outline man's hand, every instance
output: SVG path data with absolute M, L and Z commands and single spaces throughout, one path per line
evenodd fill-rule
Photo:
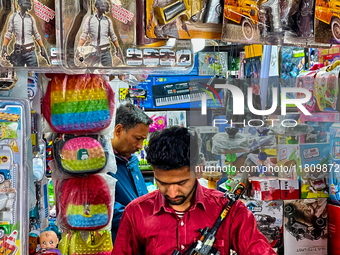
M 123 60 L 123 56 L 120 48 L 118 46 L 116 49 L 116 53 L 117 57 L 121 59 L 122 60 Z
M 7 51 L 7 46 L 3 46 L 2 52 L 2 56 L 3 58 L 6 57 L 7 54 L 8 56 Z

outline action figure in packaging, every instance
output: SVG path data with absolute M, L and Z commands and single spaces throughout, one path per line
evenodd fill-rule
M 43 32 L 47 32 L 48 33 L 54 30 L 47 28 L 47 24 L 54 18 L 54 11 L 36 0 L 32 5 L 31 0 L 16 0 L 13 5 L 14 10 L 9 16 L 2 34 L 1 66 L 11 67 L 9 66 L 18 67 L 36 67 L 51 66 L 50 59 L 48 55 L 46 45 L 51 46 L 46 43 L 48 43 L 47 39 L 51 40 L 49 33 L 43 36 Z M 52 47 L 47 49 L 52 51 Z M 35 48 L 37 44 L 39 48 Z
M 80 41 L 77 48 L 77 53 L 76 58 L 78 58 L 80 62 L 86 61 L 90 61 L 94 65 L 100 64 L 103 66 L 112 66 L 112 62 L 111 47 L 109 39 L 110 38 L 115 47 L 116 51 L 115 55 L 122 60 L 122 53 L 118 43 L 117 38 L 115 34 L 113 29 L 113 25 L 111 19 L 106 15 L 110 10 L 110 6 L 107 0 L 96 0 L 95 5 L 96 13 L 91 15 L 85 19 L 83 32 L 80 38 Z M 88 40 L 89 36 L 91 40 L 90 47 L 96 50 L 91 50 L 86 57 L 82 56 L 83 48 L 82 48 Z M 120 62 L 115 60 L 114 62 L 116 63 Z M 85 46 L 84 48 L 89 48 Z

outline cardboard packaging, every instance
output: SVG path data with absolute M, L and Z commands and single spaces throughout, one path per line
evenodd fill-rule
M 327 200 L 326 198 L 320 198 L 316 199 L 284 200 L 284 224 L 283 228 L 284 232 L 284 255 L 327 255 L 328 247 L 327 248 L 328 238 L 328 223 Z
M 299 182 L 297 179 L 281 178 L 278 180 L 280 181 L 281 199 L 284 200 L 295 199 L 299 199 Z
M 339 243 L 340 237 L 340 216 L 339 218 L 340 212 L 340 207 L 335 205 L 330 205 L 330 203 L 327 207 L 329 216 L 329 255 L 340 255 L 340 241 Z
M 251 177 L 250 180 L 252 185 L 252 189 L 251 194 L 252 194 L 252 198 L 265 201 L 276 200 L 280 199 L 280 189 L 279 180 L 275 178 L 269 178 L 271 177 L 266 178 L 256 177 Z

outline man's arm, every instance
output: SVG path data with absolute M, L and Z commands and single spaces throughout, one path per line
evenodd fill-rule
M 138 240 L 136 229 L 137 228 L 136 223 L 133 219 L 132 217 L 134 214 L 133 209 L 129 206 L 127 206 L 123 214 L 121 219 L 119 228 L 112 253 L 112 255 L 132 255 L 139 254 L 141 253 L 140 248 L 140 244 Z
M 245 206 L 241 201 L 237 201 L 232 214 L 230 232 L 231 244 L 231 248 L 235 250 L 238 255 L 249 255 L 247 254 L 256 255 L 277 255 L 274 251 L 266 238 L 257 228 L 257 223 L 251 211 L 245 207 Z
M 114 212 L 112 222 L 112 226 L 111 233 L 112 231 L 112 236 L 113 246 L 115 243 L 115 239 L 116 241 L 117 234 L 119 227 L 120 222 L 124 211 L 125 210 L 125 206 L 119 203 L 120 202 L 115 202 L 114 205 Z

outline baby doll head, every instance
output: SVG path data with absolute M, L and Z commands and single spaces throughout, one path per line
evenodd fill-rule
M 41 249 L 53 249 L 57 248 L 57 247 L 59 240 L 55 232 L 51 231 L 46 231 L 42 232 L 39 239 L 40 241 L 40 245 Z

